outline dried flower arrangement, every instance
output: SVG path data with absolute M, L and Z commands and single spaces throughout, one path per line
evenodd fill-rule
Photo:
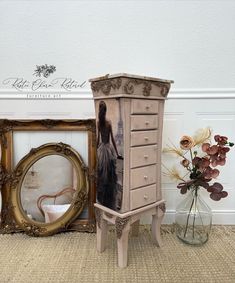
M 186 173 L 182 178 L 176 168 L 170 170 L 164 166 L 167 171 L 166 175 L 181 182 L 177 186 L 180 190 L 181 194 L 185 194 L 188 190 L 203 187 L 210 193 L 210 198 L 215 201 L 218 201 L 222 198 L 227 197 L 228 193 L 223 188 L 222 184 L 218 182 L 210 183 L 211 181 L 219 176 L 220 171 L 214 167 L 226 165 L 226 155 L 230 150 L 234 143 L 228 141 L 227 136 L 214 135 L 215 144 L 212 144 L 211 137 L 211 130 L 207 128 L 198 130 L 193 137 L 185 135 L 180 140 L 180 148 L 178 148 L 173 145 L 164 149 L 163 152 L 172 153 L 181 158 L 180 164 L 186 169 Z M 187 180 L 186 177 L 190 177 Z

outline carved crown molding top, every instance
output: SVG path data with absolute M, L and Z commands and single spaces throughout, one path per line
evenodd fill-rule
M 115 90 L 120 88 L 122 83 L 121 77 L 117 79 L 111 79 L 102 81 L 94 82 L 91 83 L 91 87 L 92 91 L 97 92 L 101 91 L 103 94 L 108 95 L 109 95 L 111 90 Z
M 137 76 L 124 74 L 120 74 L 115 77 L 115 75 L 111 76 L 107 75 L 103 77 L 95 79 L 90 80 L 91 84 L 91 88 L 95 97 L 106 95 L 104 96 L 113 95 L 136 95 L 148 97 L 148 96 L 157 97 L 162 97 L 162 98 L 166 97 L 170 89 L 170 86 L 173 81 L 163 80 L 154 78 Z
M 136 85 L 143 85 L 142 95 L 145 96 L 150 96 L 151 90 L 152 90 L 152 86 L 156 86 L 160 88 L 160 93 L 162 97 L 165 97 L 168 93 L 170 88 L 170 84 L 163 83 L 159 82 L 151 81 L 146 81 L 139 79 L 129 79 L 125 84 L 123 88 L 125 94 L 134 94 Z

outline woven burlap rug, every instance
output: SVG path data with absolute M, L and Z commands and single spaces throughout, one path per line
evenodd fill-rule
M 176 238 L 172 227 L 168 226 L 162 226 L 162 236 L 164 245 L 161 249 L 152 244 L 151 232 L 149 226 L 141 226 L 139 237 L 130 237 L 129 244 L 129 256 L 128 267 L 123 269 L 117 267 L 117 250 L 114 229 L 109 230 L 107 245 L 107 249 L 101 254 L 96 251 L 96 234 L 73 232 L 58 234 L 50 237 L 42 238 L 38 238 L 30 237 L 22 233 L 10 235 L 0 235 L 0 282 L 27 282 L 87 282 L 91 283 L 96 282 L 115 282 L 119 283 L 128 282 L 196 282 L 217 283 L 235 282 L 235 227 L 221 226 L 213 227 L 209 240 L 204 246 L 198 247 L 189 246 L 181 242 Z

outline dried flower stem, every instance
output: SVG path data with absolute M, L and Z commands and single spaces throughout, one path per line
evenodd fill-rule
M 185 239 L 188 228 L 188 226 L 189 222 L 188 224 L 190 215 L 194 202 L 194 198 L 193 198 L 190 208 L 187 218 L 185 232 L 184 233 L 184 237 Z
M 195 190 L 195 195 L 194 193 L 193 198 L 188 214 L 186 224 L 184 235 L 184 239 L 185 238 L 187 233 L 189 222 L 189 218 L 195 201 L 195 211 L 196 209 L 197 203 L 198 193 L 198 189 L 200 188 L 196 187 L 192 192 L 193 194 Z M 194 240 L 195 232 L 195 226 L 196 210 L 193 217 L 193 238 Z
M 195 225 L 196 212 L 197 206 L 197 202 L 198 192 L 198 188 L 196 188 L 195 191 L 195 211 L 193 221 L 193 239 L 194 239 Z
M 191 161 L 192 163 L 193 157 L 192 150 L 190 148 L 190 153 Z

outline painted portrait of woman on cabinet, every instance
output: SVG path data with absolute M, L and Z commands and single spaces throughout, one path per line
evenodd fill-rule
M 116 210 L 120 210 L 122 201 L 122 190 L 123 182 L 122 178 L 123 164 L 123 132 L 121 114 L 120 107 L 113 105 L 120 102 L 118 100 L 114 101 L 112 100 L 104 102 L 102 99 L 98 104 L 97 114 L 98 112 L 97 123 L 97 202 L 111 209 Z

